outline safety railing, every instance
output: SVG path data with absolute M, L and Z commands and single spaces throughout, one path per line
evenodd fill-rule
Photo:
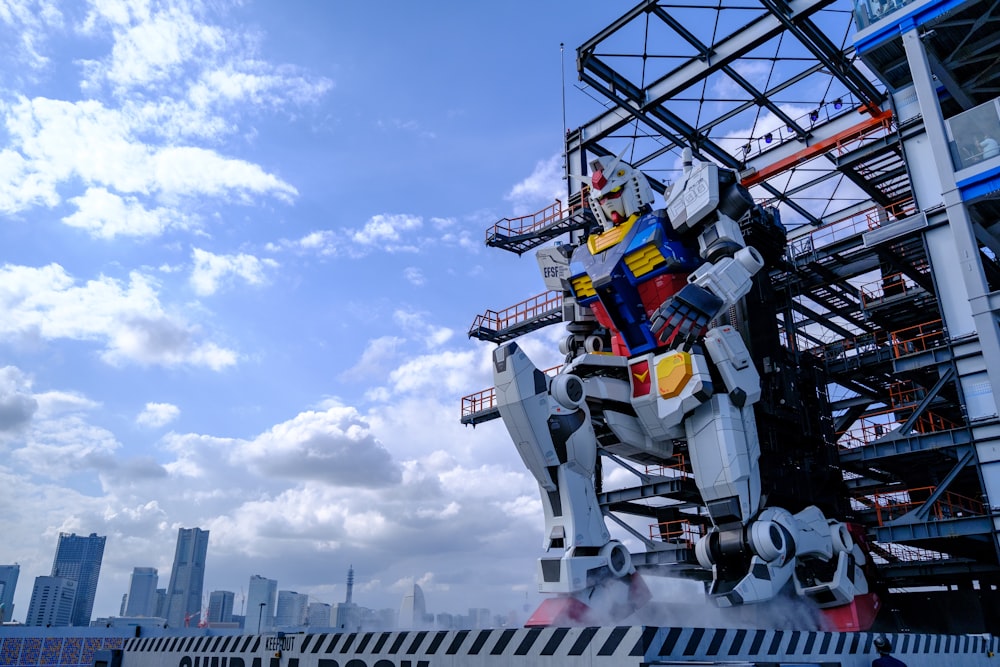
M 900 297 L 909 295 L 916 291 L 924 291 L 912 279 L 901 272 L 884 276 L 878 280 L 863 284 L 860 288 L 862 308 L 874 303 L 883 301 L 888 298 Z
M 808 235 L 793 239 L 789 241 L 787 253 L 791 260 L 840 241 L 845 240 L 879 227 L 887 222 L 907 217 L 916 212 L 916 204 L 912 197 L 908 197 L 885 207 L 876 205 L 862 210 L 849 216 L 835 220 L 817 229 Z
M 495 386 L 490 388 L 462 397 L 461 402 L 461 416 L 464 418 L 492 409 L 496 406 L 496 399 Z
M 889 115 L 874 123 L 858 133 L 849 135 L 843 138 L 839 138 L 834 146 L 838 156 L 842 156 L 862 146 L 884 138 L 892 132 L 893 118 Z M 866 107 L 859 107 L 859 111 L 864 114 Z
M 692 476 L 685 454 L 678 454 L 670 459 L 674 462 L 657 465 L 649 465 L 645 466 L 645 470 L 648 475 L 653 475 L 674 477 L 689 478 Z
M 889 410 L 878 414 L 863 416 L 852 423 L 849 428 L 836 433 L 838 446 L 845 449 L 852 449 L 870 444 L 890 432 L 897 424 L 893 411 Z
M 494 386 L 461 398 L 461 416 L 464 418 L 496 408 L 496 390 Z M 562 369 L 563 365 L 558 365 L 542 371 L 547 375 L 554 376 Z
M 805 351 L 828 362 L 841 361 L 862 356 L 869 353 L 875 352 L 881 348 L 888 348 L 891 342 L 890 335 L 882 330 L 846 338 L 824 345 L 807 348 Z
M 868 413 L 855 421 L 849 428 L 837 433 L 837 442 L 840 447 L 850 449 L 867 445 L 886 435 L 900 424 L 904 423 L 912 411 L 912 407 L 892 407 L 882 410 Z M 955 422 L 925 409 L 912 426 L 913 433 L 924 434 L 953 430 L 961 426 Z
M 904 407 L 916 405 L 926 397 L 926 389 L 916 385 L 911 381 L 906 381 L 896 382 L 889 386 L 889 390 L 890 402 L 893 407 Z
M 544 293 L 537 295 L 501 311 L 488 310 L 483 314 L 478 315 L 470 329 L 470 333 L 484 328 L 493 331 L 500 331 L 562 307 L 562 292 L 551 290 Z
M 904 356 L 921 352 L 944 345 L 947 341 L 942 319 L 938 319 L 891 332 L 891 338 L 894 357 L 898 359 Z
M 913 510 L 924 505 L 938 487 L 928 486 L 901 491 L 873 494 L 869 496 L 873 501 L 879 527 L 901 517 Z M 983 502 L 946 490 L 932 505 L 928 514 L 928 520 L 942 520 L 985 515 Z
M 528 234 L 551 225 L 572 215 L 580 210 L 589 208 L 589 201 L 585 193 L 578 196 L 574 196 L 569 206 L 564 206 L 562 201 L 558 199 L 552 204 L 536 212 L 523 216 L 511 218 L 502 218 L 491 227 L 486 230 L 486 238 L 487 242 L 497 237 L 508 237 Z
M 672 544 L 693 548 L 699 539 L 703 536 L 702 527 L 694 524 L 685 519 L 680 519 L 652 524 L 649 527 L 650 539 Z

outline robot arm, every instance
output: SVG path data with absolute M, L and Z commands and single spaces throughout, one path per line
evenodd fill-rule
M 679 343 L 689 346 L 704 335 L 713 319 L 748 293 L 751 287 L 751 279 L 764 265 L 763 259 L 753 247 L 743 247 L 732 257 L 726 257 L 714 263 L 707 262 L 689 276 L 688 284 L 656 311 L 651 320 L 652 329 L 664 344 L 675 346 Z
M 685 149 L 684 176 L 670 191 L 667 208 L 671 224 L 680 234 L 698 234 L 699 253 L 706 262 L 689 276 L 687 285 L 655 311 L 651 319 L 651 326 L 660 341 L 672 347 L 688 347 L 705 335 L 712 320 L 748 293 L 751 287 L 751 279 L 764 265 L 763 257 L 754 249 L 746 246 L 738 222 L 754 205 L 747 191 L 737 182 L 734 173 L 709 162 L 694 167 L 690 149 Z

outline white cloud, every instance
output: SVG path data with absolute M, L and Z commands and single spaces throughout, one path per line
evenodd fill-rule
M 411 284 L 418 287 L 426 284 L 426 279 L 422 271 L 416 267 L 406 267 L 403 272 L 404 278 Z
M 234 255 L 217 255 L 195 247 L 192 252 L 193 268 L 190 280 L 192 286 L 197 294 L 204 296 L 215 294 L 230 276 L 240 278 L 250 285 L 261 285 L 266 281 L 265 270 L 277 268 L 279 263 L 271 259 L 260 259 L 251 255 L 241 253 Z
M 194 65 L 200 69 L 194 77 L 187 95 L 189 104 L 200 108 L 244 103 L 260 106 L 280 107 L 289 102 L 300 104 L 312 102 L 327 92 L 333 85 L 328 79 L 307 77 L 289 65 L 277 66 L 254 57 L 258 36 L 251 31 L 239 32 L 205 22 L 198 4 L 175 3 L 163 8 L 148 5 L 102 2 L 95 5 L 81 26 L 82 32 L 92 35 L 109 31 L 115 44 L 107 58 L 87 62 L 85 88 L 92 89 L 109 82 L 118 94 L 125 96 L 133 88 L 156 88 L 170 82 L 185 78 L 185 69 Z
M 415 337 L 419 337 L 427 348 L 438 348 L 450 340 L 455 333 L 452 329 L 432 324 L 427 321 L 427 313 L 409 311 L 398 309 L 393 312 L 393 320 L 399 325 L 400 329 L 408 332 Z
M 141 143 L 134 134 L 143 128 L 136 125 L 136 119 L 93 100 L 76 103 L 38 98 L 31 100 L 21 97 L 16 103 L 4 109 L 7 127 L 11 135 L 11 148 L 0 153 L 0 174 L 10 177 L 0 184 L 0 210 L 14 212 L 36 204 L 54 205 L 60 201 L 58 185 L 77 177 L 85 183 L 123 193 L 172 198 L 191 196 L 231 196 L 244 201 L 254 194 L 268 194 L 287 201 L 297 193 L 294 187 L 249 162 L 222 157 L 212 150 L 188 146 L 154 146 Z
M 77 414 L 87 412 L 99 407 L 99 403 L 77 392 L 69 391 L 50 390 L 33 395 L 39 405 L 38 418 L 53 418 L 71 414 Z
M 247 103 L 259 106 L 277 107 L 287 101 L 303 104 L 316 101 L 334 86 L 328 79 L 312 80 L 295 73 L 293 67 L 275 71 L 269 64 L 258 61 L 244 61 L 239 65 L 252 71 L 238 71 L 233 63 L 211 71 L 203 72 L 199 80 L 190 90 L 189 98 L 195 107 L 206 107 L 223 102 L 228 104 Z
M 134 197 L 122 198 L 102 188 L 88 188 L 84 195 L 68 200 L 79 208 L 77 212 L 64 218 L 63 222 L 70 226 L 82 228 L 99 238 L 111 239 L 117 236 L 159 236 L 170 226 L 187 227 L 188 223 L 173 210 L 161 207 L 149 211 Z
M 361 356 L 355 364 L 339 376 L 344 380 L 358 380 L 384 377 L 391 364 L 395 363 L 403 352 L 403 347 L 406 342 L 404 338 L 393 336 L 382 336 L 368 342 Z
M 180 409 L 175 405 L 168 403 L 162 403 L 148 402 L 142 411 L 136 416 L 136 423 L 141 426 L 156 428 L 164 426 L 177 418 L 180 413 Z
M 406 232 L 422 228 L 422 219 L 417 216 L 401 214 L 392 215 L 386 214 L 376 214 L 359 230 L 353 231 L 350 235 L 351 240 L 358 244 L 369 246 L 377 244 L 390 251 L 407 248 L 405 246 L 400 246 L 401 232 Z
M 342 486 L 360 486 L 372 488 L 399 483 L 401 472 L 384 447 L 373 436 L 367 423 L 354 408 L 334 404 L 321 411 L 312 411 L 301 413 L 293 419 L 276 426 L 240 447 L 239 455 L 264 474 L 283 475 L 291 478 L 318 480 Z
M 153 14 L 122 30 L 116 30 L 115 42 L 110 59 L 91 68 L 91 80 L 103 78 L 123 89 L 146 85 L 171 78 L 185 61 L 211 55 L 225 47 L 225 36 L 219 28 L 199 23 L 193 15 L 176 7 L 169 7 L 164 11 Z
M 294 252 L 314 254 L 323 257 L 338 255 L 337 235 L 332 230 L 315 230 L 296 240 L 282 239 L 276 242 L 269 243 L 264 247 L 270 252 L 278 252 L 289 250 Z
M 447 351 L 432 355 L 425 355 L 409 359 L 389 374 L 389 382 L 394 391 L 412 393 L 431 387 L 452 392 L 457 396 L 468 389 L 468 367 L 474 363 L 475 353 L 466 351 L 460 352 Z
M 11 366 L 0 367 L 0 435 L 9 432 L 20 431 L 29 423 L 38 409 L 38 400 L 30 393 L 31 384 L 29 378 L 18 368 Z
M 475 252 L 479 250 L 479 244 L 473 241 L 471 232 L 466 229 L 455 229 L 455 220 L 445 218 L 431 218 L 430 222 L 435 229 L 429 234 L 424 234 L 425 226 L 423 217 L 410 214 L 377 214 L 372 216 L 359 228 L 349 228 L 342 230 L 315 230 L 296 240 L 283 239 L 265 246 L 270 252 L 278 252 L 285 250 L 331 257 L 363 258 L 377 252 L 394 253 L 416 253 L 443 247 L 458 247 Z
M 47 0 L 9 0 L 0 5 L 0 22 L 16 29 L 19 39 L 16 45 L 9 45 L 8 49 L 14 52 L 19 62 L 37 70 L 46 66 L 50 61 L 41 51 L 49 29 L 60 27 L 64 18 L 55 3 Z
M 105 346 L 101 356 L 111 364 L 130 363 L 171 366 L 182 365 L 206 366 L 218 370 L 236 363 L 236 353 L 211 342 L 200 341 L 198 328 L 165 311 L 158 298 L 155 281 L 139 272 L 132 272 L 127 283 L 103 276 L 79 285 L 61 266 L 54 264 L 39 268 L 9 265 L 0 266 L 0 306 L 6 314 L 0 322 L 0 339 L 14 340 L 30 337 L 46 340 L 67 339 L 98 342 Z
M 513 203 L 517 214 L 522 215 L 536 211 L 551 204 L 557 199 L 565 201 L 567 188 L 566 183 L 563 179 L 563 157 L 560 153 L 545 160 L 539 161 L 530 175 L 515 185 L 507 194 L 505 198 Z
M 12 463 L 16 462 L 16 467 L 27 472 L 53 479 L 64 479 L 81 470 L 101 470 L 121 446 L 112 432 L 89 422 L 84 414 L 71 414 L 50 419 L 37 421 L 25 438 L 24 445 L 11 453 Z

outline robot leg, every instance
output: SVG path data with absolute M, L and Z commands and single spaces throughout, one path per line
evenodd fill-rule
M 609 536 L 596 496 L 593 479 L 597 454 L 597 443 L 584 395 L 583 383 L 577 376 L 564 374 L 552 379 L 537 369 L 516 343 L 510 343 L 494 351 L 494 376 L 498 409 L 524 463 L 540 486 L 546 521 L 545 548 L 602 547 L 608 542 Z
M 566 373 L 550 378 L 536 368 L 516 343 L 509 343 L 494 351 L 494 377 L 500 414 L 527 468 L 538 481 L 545 515 L 545 548 L 564 548 L 563 557 L 539 559 L 538 579 L 540 592 L 561 594 L 575 616 L 586 617 L 582 611 L 601 588 L 602 580 L 628 578 L 635 572 L 630 553 L 620 542 L 611 540 L 596 495 L 594 480 L 598 445 L 587 404 L 583 381 L 577 376 Z
M 714 524 L 720 526 L 736 523 L 743 525 L 758 513 L 761 502 L 761 482 L 759 468 L 760 452 L 752 406 L 735 406 L 728 394 L 718 393 L 695 409 L 685 422 L 688 451 L 697 485 Z

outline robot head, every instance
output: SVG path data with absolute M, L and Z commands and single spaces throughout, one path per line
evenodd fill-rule
M 597 158 L 590 163 L 592 173 L 589 197 L 591 208 L 604 230 L 608 230 L 619 224 L 624 223 L 630 216 L 638 214 L 653 202 L 653 193 L 645 177 L 626 163 L 620 161 L 624 153 L 614 158 Z

